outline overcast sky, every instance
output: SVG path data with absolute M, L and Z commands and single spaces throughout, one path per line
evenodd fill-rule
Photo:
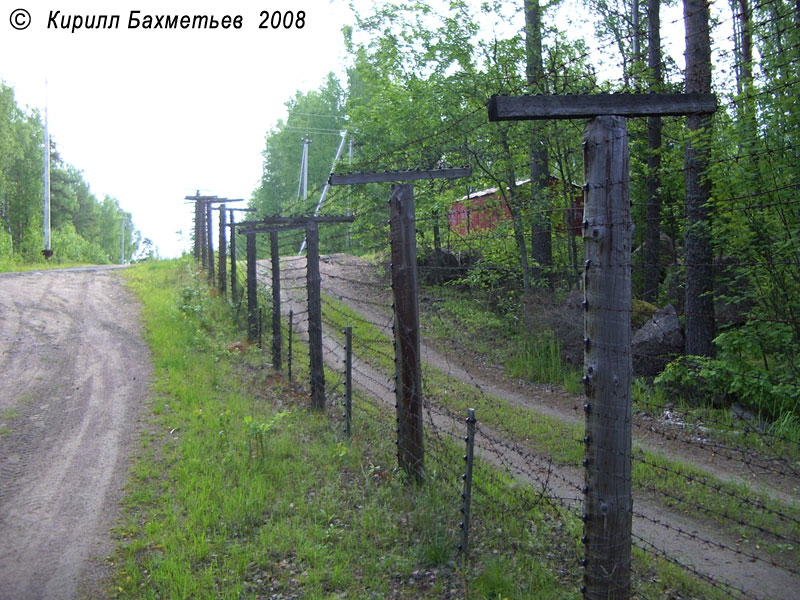
M 157 245 L 162 256 L 175 256 L 188 249 L 192 211 L 183 198 L 194 193 L 249 199 L 260 177 L 265 134 L 286 112 L 284 104 L 297 90 L 318 89 L 329 71 L 341 73 L 345 59 L 341 28 L 353 21 L 345 0 L 263 1 L 229 0 L 225 2 L 124 0 L 115 2 L 3 0 L 0 27 L 0 79 L 14 88 L 19 105 L 44 108 L 46 79 L 50 132 L 64 160 L 80 169 L 98 200 L 107 194 L 118 199 L 123 209 L 131 213 L 136 227 Z M 143 15 L 242 15 L 242 29 L 188 31 L 128 29 L 128 14 L 137 10 Z M 62 31 L 61 16 L 120 14 L 119 29 Z M 304 28 L 260 29 L 262 10 L 306 11 Z M 30 12 L 31 25 L 22 31 L 11 28 L 12 12 L 21 8 Z M 60 11 L 56 21 L 58 29 L 48 28 L 49 11 Z
M 260 176 L 265 132 L 286 114 L 284 104 L 296 89 L 317 89 L 328 72 L 339 70 L 345 58 L 340 29 L 352 20 L 344 2 L 313 0 L 305 2 L 202 2 L 149 2 L 145 0 L 113 2 L 58 1 L 49 4 L 31 0 L 4 1 L 0 25 L 0 79 L 14 88 L 19 105 L 43 108 L 47 80 L 50 132 L 64 160 L 79 168 L 99 200 L 106 194 L 118 199 L 144 237 L 151 237 L 163 256 L 175 256 L 187 248 L 192 212 L 182 199 L 197 192 L 248 200 Z M 242 29 L 196 31 L 127 29 L 127 16 L 134 9 L 146 14 L 178 14 L 243 15 Z M 121 14 L 119 29 L 61 31 L 61 15 Z M 261 9 L 272 8 L 307 12 L 303 29 L 259 29 Z M 10 26 L 10 13 L 19 7 L 29 10 L 32 25 L 18 32 Z M 50 8 L 60 11 L 57 30 L 47 28 Z

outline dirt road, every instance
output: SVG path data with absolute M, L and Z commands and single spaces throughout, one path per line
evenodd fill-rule
M 71 599 L 99 596 L 104 568 L 100 560 L 114 548 L 108 532 L 115 515 L 137 420 L 148 394 L 150 371 L 149 352 L 142 339 L 137 303 L 112 266 L 0 275 L 0 371 L 4 380 L 0 393 L 0 600 Z

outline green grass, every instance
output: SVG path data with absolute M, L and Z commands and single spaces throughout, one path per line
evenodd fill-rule
M 660 501 L 691 516 L 714 520 L 721 527 L 742 538 L 745 546 L 752 549 L 755 545 L 788 556 L 791 560 L 800 559 L 800 549 L 777 542 L 769 536 L 739 525 L 742 521 L 795 538 L 800 537 L 800 507 L 785 505 L 746 485 L 724 481 L 690 465 L 681 463 L 643 449 L 634 442 L 635 453 L 634 470 L 634 487 L 641 491 L 656 495 Z M 571 425 L 554 418 L 514 405 L 453 378 L 432 367 L 423 364 L 423 387 L 427 397 L 459 414 L 466 414 L 467 408 L 475 408 L 480 422 L 494 428 L 516 442 L 553 459 L 555 463 L 574 466 L 579 464 L 584 454 L 583 441 L 584 425 Z M 352 323 L 355 341 L 359 338 L 372 340 L 388 336 L 364 320 L 356 312 L 327 295 L 324 295 L 323 311 L 326 321 L 341 327 Z M 388 373 L 394 364 L 387 356 L 375 355 L 361 356 L 356 346 L 354 352 Z M 796 521 L 785 521 L 771 511 L 781 512 Z M 714 515 L 729 515 L 731 519 L 726 518 Z M 739 499 L 750 499 L 750 504 Z
M 0 411 L 0 420 L 11 420 L 19 417 L 19 410 L 15 407 L 9 407 Z
M 260 368 L 260 351 L 232 355 L 224 349 L 242 335 L 231 329 L 230 307 L 199 292 L 205 284 L 182 260 L 134 267 L 125 275 L 142 301 L 145 326 L 155 365 L 154 397 L 149 404 L 150 422 L 141 434 L 141 447 L 131 470 L 123 515 L 115 531 L 121 544 L 112 559 L 115 569 L 113 596 L 121 598 L 257 598 L 280 594 L 305 598 L 440 598 L 453 589 L 458 597 L 483 598 L 489 593 L 520 599 L 540 594 L 553 598 L 577 598 L 577 536 L 554 526 L 550 508 L 529 501 L 512 513 L 491 508 L 493 498 L 479 500 L 472 562 L 462 566 L 457 560 L 459 480 L 433 477 L 423 486 L 408 486 L 394 468 L 393 419 L 384 409 L 358 397 L 354 439 L 344 439 L 327 414 L 310 411 L 306 394 L 294 389 L 282 375 Z M 447 442 L 429 458 L 447 455 L 447 461 L 458 466 L 460 449 Z M 295 370 L 302 373 L 305 343 L 294 345 Z M 261 429 L 261 439 L 254 441 L 253 426 Z M 569 527 L 580 527 L 574 518 Z
M 307 344 L 296 341 L 293 350 L 295 386 L 282 375 L 260 367 L 264 360 L 258 348 L 235 356 L 224 349 L 244 336 L 232 327 L 231 307 L 208 295 L 206 283 L 182 260 L 137 266 L 124 274 L 141 299 L 148 340 L 155 365 L 154 397 L 149 403 L 150 421 L 140 434 L 141 447 L 131 469 L 122 518 L 115 530 L 121 545 L 111 558 L 115 571 L 111 596 L 121 598 L 253 598 L 264 597 L 343 598 L 443 598 L 452 590 L 455 598 L 579 598 L 582 523 L 575 515 L 555 509 L 530 489 L 479 460 L 476 464 L 470 561 L 462 563 L 457 555 L 462 442 L 426 433 L 426 482 L 420 486 L 407 485 L 395 466 L 394 413 L 356 393 L 354 401 L 354 436 L 344 440 L 332 405 L 330 414 L 310 410 L 307 394 L 296 385 L 307 378 Z M 673 566 L 636 551 L 636 596 L 643 598 L 680 597 L 713 598 L 718 596 Z M 479 401 L 435 372 L 428 372 L 425 384 L 449 391 L 454 406 Z M 520 420 L 518 407 L 500 407 L 493 414 L 488 405 L 481 409 L 494 418 Z M 362 321 L 352 320 L 360 335 L 381 335 Z M 550 423 L 544 438 L 567 438 Z M 326 319 L 348 317 L 326 308 Z M 332 388 L 340 374 L 325 370 Z M 371 360 L 382 364 L 386 358 L 376 354 Z
M 21 263 L 6 261 L 0 261 L 0 273 L 13 272 L 19 272 L 36 271 L 69 268 L 85 266 L 90 266 L 90 263 L 67 262 L 49 261 L 45 262 L 25 263 Z
M 540 383 L 554 383 L 560 385 L 569 393 L 576 393 L 580 391 L 581 370 L 567 367 L 562 360 L 560 342 L 551 331 L 546 330 L 534 336 L 526 336 L 524 340 L 519 341 L 513 354 L 505 363 L 506 372 L 510 377 L 521 378 Z

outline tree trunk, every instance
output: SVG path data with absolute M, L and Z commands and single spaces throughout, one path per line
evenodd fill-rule
M 523 291 L 528 292 L 531 286 L 530 268 L 528 261 L 524 232 L 524 226 L 519 207 L 518 193 L 516 183 L 512 157 L 505 129 L 501 129 L 500 138 L 504 154 L 508 162 L 507 177 L 509 180 L 509 198 L 506 198 L 502 190 L 502 185 L 498 188 L 501 192 L 511 213 L 515 241 L 516 241 L 520 255 L 520 264 L 523 282 Z
M 441 242 L 441 236 L 439 224 L 439 211 L 434 211 L 432 215 L 433 217 L 433 236 L 434 250 L 438 256 L 441 252 L 442 247 Z
M 660 185 L 662 122 L 661 117 L 648 117 L 647 193 L 645 244 L 645 258 L 642 299 L 652 303 L 657 302 L 660 277 L 660 214 L 661 210 Z M 659 92 L 662 84 L 660 28 L 660 0 L 648 0 L 648 64 L 650 80 L 649 86 L 650 92 Z
M 687 221 L 684 234 L 686 273 L 686 354 L 705 356 L 714 356 L 715 322 L 714 318 L 711 214 L 708 204 L 711 186 L 707 171 L 709 160 L 711 119 L 710 115 L 688 115 L 687 122 L 690 138 L 686 148 L 685 165 L 685 204 Z M 711 93 L 710 31 L 708 0 L 684 0 L 684 17 L 686 29 L 686 93 Z
M 538 280 L 544 278 L 544 271 L 552 266 L 551 217 L 549 207 L 548 192 L 550 175 L 549 170 L 549 160 L 543 125 L 534 124 L 532 128 L 530 150 L 531 200 L 531 256 L 533 263 L 531 270 L 531 279 Z M 526 20 L 526 71 L 529 93 L 546 93 L 547 89 L 543 70 L 541 9 L 538 0 L 523 0 Z M 547 279 L 548 286 L 553 287 L 552 274 Z
M 631 24 L 632 22 L 632 39 L 633 53 L 632 64 L 635 65 L 640 59 L 641 47 L 640 36 L 640 5 L 639 0 L 633 0 L 631 9 L 632 15 Z M 634 75 L 635 81 L 639 81 L 640 77 Z

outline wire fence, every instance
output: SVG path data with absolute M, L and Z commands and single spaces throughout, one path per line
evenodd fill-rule
M 800 512 L 791 498 L 798 476 L 796 462 L 783 452 L 790 439 L 758 427 L 747 419 L 714 420 L 710 415 L 695 423 L 685 421 L 674 410 L 672 415 L 634 414 L 634 475 L 633 546 L 676 565 L 719 592 L 736 597 L 770 597 L 751 581 L 768 571 L 770 580 L 789 581 L 798 574 L 793 551 L 800 543 Z M 481 539 L 483 520 L 497 513 L 523 520 L 531 506 L 571 523 L 574 532 L 583 515 L 584 493 L 582 412 L 540 403 L 544 395 L 531 384 L 515 391 L 502 374 L 491 376 L 491 369 L 471 369 L 470 361 L 423 339 L 420 350 L 423 368 L 426 479 L 452 493 L 456 504 L 463 467 L 461 459 L 466 408 L 477 408 L 479 422 L 476 438 L 477 469 L 473 490 L 475 501 L 472 517 L 478 552 L 487 550 Z M 392 296 L 386 261 L 367 261 L 346 253 L 321 256 L 323 348 L 326 364 L 326 394 L 336 426 L 343 428 L 341 402 L 344 392 L 344 325 L 353 327 L 353 380 L 357 393 L 354 430 L 359 434 L 358 418 L 371 418 L 389 439 L 397 435 Z M 294 380 L 300 387 L 308 369 L 308 351 L 303 348 L 308 336 L 306 257 L 284 257 L 281 261 L 281 311 L 284 324 L 291 310 L 294 340 Z M 269 261 L 258 261 L 257 276 L 260 288 L 259 306 L 272 311 L 269 287 L 272 277 Z M 434 302 L 423 302 L 422 323 L 453 319 Z M 645 586 L 650 573 L 641 558 L 633 557 L 634 588 Z M 567 537 L 563 542 L 571 548 L 573 580 L 581 562 L 579 548 Z M 719 565 L 735 563 L 738 576 L 720 575 Z M 757 440 L 758 444 L 737 444 L 720 432 Z M 245 263 L 238 268 L 240 289 L 247 290 Z M 371 404 L 376 410 L 359 416 L 359 402 Z M 566 404 L 582 403 L 580 396 L 565 394 Z M 766 483 L 760 492 L 747 473 Z M 549 301 L 540 307 L 557 308 L 562 305 Z M 457 532 L 458 515 L 454 512 L 452 527 Z
M 575 588 L 586 565 L 587 475 L 588 447 L 629 461 L 630 473 L 610 473 L 612 485 L 632 485 L 631 526 L 632 561 L 611 566 L 631 570 L 633 592 L 643 597 L 694 597 L 791 598 L 800 580 L 800 447 L 798 431 L 800 312 L 796 299 L 800 280 L 797 146 L 795 41 L 758 56 L 765 68 L 790 76 L 763 78 L 755 88 L 720 93 L 720 112 L 733 119 L 757 106 L 761 126 L 736 140 L 711 139 L 705 168 L 714 186 L 708 205 L 713 232 L 708 260 L 685 260 L 683 238 L 692 227 L 676 182 L 684 173 L 683 145 L 690 139 L 680 118 L 664 117 L 660 177 L 664 187 L 655 218 L 650 212 L 645 122 L 632 120 L 626 137 L 639 156 L 625 177 L 581 190 L 625 188 L 632 198 L 633 249 L 612 267 L 632 274 L 632 293 L 624 304 L 590 306 L 599 314 L 632 324 L 632 342 L 621 347 L 587 342 L 584 333 L 587 229 L 573 196 L 581 161 L 580 126 L 570 122 L 549 126 L 547 145 L 563 181 L 548 193 L 549 202 L 525 202 L 519 215 L 527 227 L 517 232 L 511 219 L 513 177 L 497 175 L 493 207 L 459 183 L 420 182 L 414 193 L 446 201 L 421 203 L 416 220 L 422 339 L 420 343 L 425 481 L 453 498 L 453 514 L 434 517 L 451 523 L 450 549 L 456 549 L 467 409 L 477 410 L 476 467 L 472 490 L 472 551 L 480 555 L 511 550 L 537 555 Z M 353 435 L 371 435 L 382 448 L 415 418 L 398 407 L 398 369 L 387 187 L 374 186 L 359 192 L 334 187 L 327 202 L 332 212 L 347 206 L 354 223 L 320 228 L 323 250 L 320 260 L 325 390 L 331 416 L 340 428 L 344 390 L 344 326 L 352 327 Z M 385 146 L 357 164 L 366 171 L 402 166 L 422 155 L 465 157 L 486 180 L 505 157 L 496 145 L 471 153 L 470 140 L 495 141 L 497 124 L 486 123 L 486 102 L 467 96 L 458 115 L 449 115 L 439 128 Z M 628 419 L 632 432 L 631 449 L 604 447 L 586 433 L 593 402 L 579 391 L 587 384 L 583 356 L 587 347 L 630 364 L 634 373 L 632 413 L 591 415 L 606 427 Z M 302 387 L 309 377 L 307 259 L 282 252 L 280 314 L 285 325 L 291 310 L 293 382 Z M 529 342 L 555 342 L 558 361 L 572 361 L 571 380 L 532 382 L 509 374 L 509 358 L 525 358 Z M 532 239 L 531 223 L 539 218 L 550 224 L 553 264 L 538 265 L 540 288 L 523 292 L 519 253 L 519 238 Z M 709 319 L 717 333 L 718 356 L 682 361 L 686 319 Z M 684 300 L 687 269 L 699 267 L 715 271 L 711 311 L 687 310 Z M 792 19 L 764 1 L 757 25 L 771 36 L 791 36 Z M 664 561 L 691 577 L 700 588 L 673 590 L 680 583 L 660 580 Z M 472 322 L 457 313 L 449 299 L 452 288 L 474 297 Z M 647 269 L 657 271 L 657 309 L 640 303 Z M 646 254 L 645 228 L 655 222 L 660 227 L 658 258 Z M 551 78 L 585 61 L 589 53 L 546 67 Z M 740 16 L 734 13 L 711 24 L 712 33 L 722 39 Z M 466 225 L 452 214 L 457 202 L 468 203 L 475 219 Z M 286 214 L 310 214 L 313 200 L 286 203 Z M 259 262 L 258 285 L 269 288 L 272 275 L 269 261 Z M 535 88 L 502 84 L 504 94 L 538 92 Z M 515 534 L 497 534 L 488 523 L 506 522 Z M 475 326 L 474 319 L 505 319 L 503 326 Z M 485 308 L 511 297 L 514 311 Z M 596 79 L 586 77 L 579 93 L 598 90 Z M 626 74 L 632 80 L 650 73 L 638 64 Z M 297 234 L 281 234 L 283 249 L 295 244 Z M 257 305 L 273 310 L 270 293 L 263 293 Z M 246 290 L 246 269 L 240 260 L 239 287 Z M 631 220 L 611 220 L 604 227 L 621 228 Z M 517 318 L 516 333 L 509 332 L 509 318 Z M 781 134 L 765 128 L 783 124 Z M 550 553 L 541 540 L 559 548 Z

